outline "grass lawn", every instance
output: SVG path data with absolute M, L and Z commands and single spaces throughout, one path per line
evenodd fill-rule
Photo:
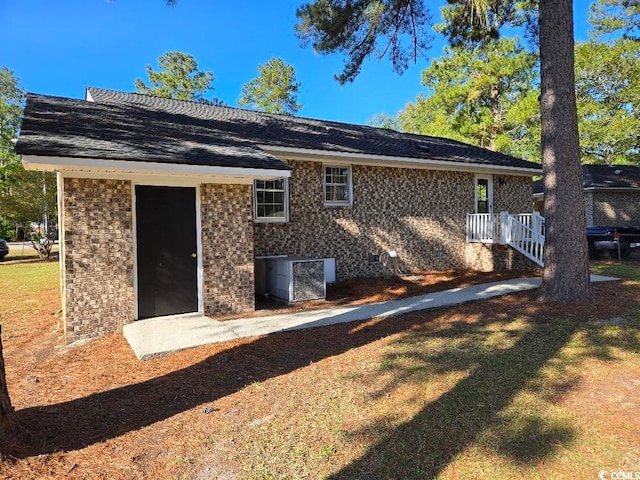
M 596 479 L 600 470 L 640 472 L 640 264 L 594 263 L 594 272 L 621 276 L 624 281 L 597 285 L 594 304 L 568 307 L 537 304 L 533 291 L 451 308 L 207 346 L 149 362 L 138 362 L 119 333 L 73 348 L 60 348 L 59 307 L 57 264 L 33 263 L 0 266 L 0 317 L 9 390 L 20 422 L 32 435 L 20 445 L 3 447 L 0 478 L 340 479 L 505 479 L 510 478 Z

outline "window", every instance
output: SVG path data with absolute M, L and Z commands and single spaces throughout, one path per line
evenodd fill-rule
M 256 221 L 269 222 L 284 222 L 288 221 L 288 181 L 284 178 L 273 180 L 254 180 L 254 217 Z
M 325 205 L 351 205 L 352 201 L 352 191 L 351 168 L 347 166 L 324 166 L 324 197 Z

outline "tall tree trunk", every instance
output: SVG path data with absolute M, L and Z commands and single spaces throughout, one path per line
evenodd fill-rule
M 490 142 L 489 149 L 493 151 L 497 151 L 496 139 L 501 130 L 503 123 L 503 119 L 502 110 L 500 104 L 501 90 L 496 82 L 490 88 L 490 100 L 493 119 L 493 123 L 490 129 Z
M 19 428 L 14 416 L 14 410 L 11 403 L 7 388 L 4 363 L 2 348 L 1 331 L 1 325 L 0 328 L 0 442 L 4 443 L 5 441 L 14 437 L 19 432 Z
M 591 301 L 592 297 L 589 270 L 585 212 L 582 185 L 574 71 L 574 45 L 572 0 L 540 0 L 539 11 L 541 79 L 542 157 L 545 193 L 544 206 L 546 221 L 546 235 L 542 284 L 539 291 L 539 300 L 566 303 Z

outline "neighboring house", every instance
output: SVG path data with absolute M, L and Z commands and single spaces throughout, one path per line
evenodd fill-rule
M 517 252 L 499 245 L 466 242 L 466 217 L 468 213 L 523 212 L 531 211 L 531 177 L 541 173 L 540 165 L 447 139 L 406 134 L 364 126 L 286 116 L 89 88 L 85 101 L 29 94 L 17 148 L 27 169 L 58 171 L 62 294 L 67 342 L 113 332 L 134 320 L 193 311 L 215 316 L 254 310 L 255 274 L 255 260 L 274 255 L 335 260 L 335 274 L 338 280 L 354 277 L 381 276 L 424 269 L 479 269 L 530 268 L 532 264 Z
M 640 226 L 640 167 L 625 165 L 582 165 L 582 171 L 586 218 L 587 226 Z M 533 195 L 535 209 L 544 214 L 544 197 L 542 179 L 533 183 Z

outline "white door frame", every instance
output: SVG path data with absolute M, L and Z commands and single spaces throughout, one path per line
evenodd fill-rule
M 487 180 L 487 209 L 489 214 L 494 214 L 493 201 L 493 174 L 476 174 L 474 180 L 474 207 L 475 213 L 482 213 L 478 211 L 478 184 L 479 180 Z
M 197 312 L 191 312 L 204 314 L 203 283 L 202 242 L 200 184 L 195 185 L 188 182 L 176 182 L 172 184 L 150 180 L 142 181 L 131 181 L 132 207 L 132 224 L 133 246 L 133 277 L 135 314 L 135 320 L 139 320 L 138 297 L 137 231 L 136 185 L 148 186 L 186 187 L 195 189 L 196 227 L 197 269 Z

